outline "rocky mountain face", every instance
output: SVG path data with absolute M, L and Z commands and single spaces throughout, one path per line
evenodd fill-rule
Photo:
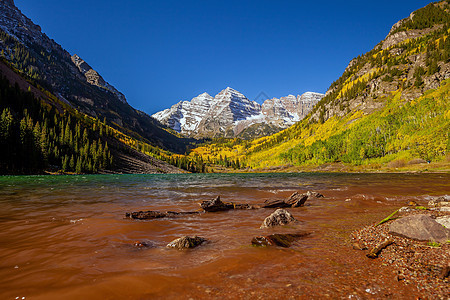
M 124 95 L 102 78 L 103 77 L 77 55 L 71 55 L 58 44 L 41 31 L 40 26 L 36 25 L 15 6 L 13 1 L 0 0 L 0 45 L 1 57 L 6 60 L 26 77 L 34 81 L 79 111 L 94 117 L 106 120 L 108 124 L 120 130 L 129 130 L 146 139 L 153 145 L 174 151 L 184 153 L 188 141 L 177 137 L 169 132 L 162 125 L 146 114 L 133 108 L 127 103 Z
M 331 85 L 325 96 L 313 110 L 310 120 L 314 122 L 323 122 L 334 116 L 341 117 L 354 110 L 361 110 L 366 114 L 382 108 L 386 104 L 384 100 L 395 91 L 402 90 L 402 99 L 410 101 L 422 95 L 428 90 L 438 88 L 443 80 L 450 78 L 450 61 L 447 53 L 450 41 L 447 37 L 450 29 L 450 6 L 447 0 L 429 4 L 429 5 L 414 12 L 408 17 L 394 24 L 385 39 L 369 52 L 359 56 L 351 61 L 342 76 Z
M 98 87 L 105 89 L 115 95 L 121 102 L 125 103 L 127 102 L 125 96 L 120 92 L 113 86 L 104 80 L 101 75 L 90 66 L 82 59 L 78 55 L 74 54 L 71 57 L 73 63 L 77 66 L 81 73 L 85 75 L 87 82 Z
M 213 97 L 205 92 L 189 101 L 182 101 L 163 111 L 157 113 L 152 116 L 169 127 L 187 136 L 198 138 L 211 137 L 234 137 L 239 136 L 247 138 L 271 134 L 280 130 L 286 128 L 305 117 L 314 106 L 324 95 L 310 92 L 297 96 L 290 95 L 279 99 L 275 98 L 266 100 L 262 105 L 250 100 L 241 93 L 229 87 Z M 248 131 L 250 127 L 253 134 Z

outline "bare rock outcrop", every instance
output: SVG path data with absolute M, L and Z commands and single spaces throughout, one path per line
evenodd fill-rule
M 91 84 L 107 90 L 116 95 L 121 102 L 126 103 L 126 99 L 124 95 L 120 92 L 113 86 L 104 80 L 100 74 L 96 71 L 88 64 L 76 54 L 75 54 L 70 58 L 74 64 L 79 70 L 86 78 L 87 82 Z

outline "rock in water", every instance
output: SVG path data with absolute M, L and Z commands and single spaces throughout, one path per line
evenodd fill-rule
M 320 194 L 321 193 L 311 191 L 307 191 L 307 192 L 303 194 L 309 196 L 307 197 L 323 198 L 324 198 L 324 195 Z
M 281 226 L 286 225 L 297 221 L 289 212 L 283 209 L 277 209 L 276 211 L 266 218 L 260 228 L 267 228 L 277 226 Z
M 300 233 L 290 234 L 274 234 L 267 236 L 259 236 L 252 239 L 252 245 L 257 246 L 271 246 L 290 247 L 292 243 L 293 242 L 298 239 L 305 236 L 309 235 L 311 233 L 305 232 L 298 232 Z
M 306 201 L 311 199 L 314 198 L 320 198 L 325 197 L 321 194 L 316 192 L 308 191 L 308 192 L 301 194 L 299 192 L 295 192 L 288 198 L 283 200 L 279 200 L 267 201 L 262 206 L 262 208 L 279 208 L 294 207 L 298 207 L 303 206 Z
M 282 208 L 291 207 L 291 204 L 286 203 L 285 200 L 274 200 L 270 201 L 268 200 L 260 207 L 265 208 Z
M 206 239 L 201 237 L 195 236 L 193 237 L 185 236 L 180 238 L 179 238 L 171 242 L 166 246 L 169 248 L 175 248 L 180 250 L 185 249 L 194 248 L 200 245 L 206 241 Z
M 167 214 L 162 212 L 156 211 L 138 211 L 140 212 L 136 212 L 126 213 L 126 218 L 138 219 L 141 220 L 150 219 L 163 218 L 167 216 Z
M 298 207 L 303 206 L 307 199 L 308 199 L 308 195 L 306 194 L 301 194 L 297 192 L 295 192 L 287 199 L 285 201 L 289 206 L 294 207 Z
M 232 203 L 225 203 L 220 200 L 220 196 L 219 196 L 215 198 L 215 199 L 207 201 L 203 201 L 201 204 L 202 209 L 203 209 L 207 212 L 211 212 L 224 211 L 234 209 L 234 204 Z
M 392 222 L 390 226 L 390 233 L 395 234 L 416 240 L 429 241 L 445 242 L 450 239 L 450 230 L 446 228 L 427 215 L 421 214 L 419 215 L 412 215 L 398 219 Z
M 137 212 L 126 213 L 124 218 L 128 218 L 142 220 L 146 220 L 164 218 L 172 218 L 180 216 L 200 214 L 202 212 L 177 212 L 169 211 L 165 212 L 155 211 L 141 211 Z
M 154 247 L 153 243 L 152 243 L 148 241 L 135 241 L 133 244 L 134 247 L 139 248 L 147 248 Z
M 368 254 L 366 254 L 367 257 L 372 259 L 377 258 L 381 251 L 388 246 L 394 243 L 394 241 L 392 240 L 385 240 L 385 241 L 381 243 L 376 245 L 375 247 L 370 250 Z

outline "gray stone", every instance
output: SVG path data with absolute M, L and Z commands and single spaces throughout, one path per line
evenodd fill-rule
M 195 236 L 193 237 L 186 236 L 179 238 L 171 242 L 166 246 L 169 248 L 173 248 L 181 250 L 185 249 L 194 248 L 200 245 L 205 242 L 206 242 L 206 239 L 201 237 Z
M 409 207 L 405 206 L 406 207 L 402 207 L 397 211 L 400 212 L 409 212 L 413 210 Z
M 390 228 L 390 233 L 398 235 L 417 240 L 426 241 L 430 241 L 445 242 L 450 239 L 450 230 L 444 227 L 429 216 L 421 214 L 419 215 L 413 215 L 401 218 L 396 220 L 391 223 Z
M 450 215 L 446 215 L 448 216 L 437 217 L 435 220 L 436 222 L 449 229 L 450 229 Z
M 450 199 L 446 198 L 448 197 L 441 196 L 443 197 L 439 197 L 428 202 L 428 206 L 431 207 L 450 207 Z
M 287 225 L 289 224 L 297 221 L 289 212 L 283 209 L 277 209 L 276 211 L 266 218 L 260 228 L 270 228 L 270 227 Z
M 450 205 L 449 207 L 445 206 L 441 206 L 443 207 L 438 207 L 430 208 L 430 210 L 442 212 L 450 212 Z

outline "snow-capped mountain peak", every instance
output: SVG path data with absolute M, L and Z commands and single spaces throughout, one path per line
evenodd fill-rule
M 153 117 L 169 127 L 185 135 L 198 138 L 203 137 L 211 137 L 222 136 L 233 137 L 238 135 L 247 128 L 255 124 L 270 124 L 280 130 L 287 127 L 304 118 L 312 108 L 324 95 L 317 93 L 308 92 L 300 96 L 289 95 L 285 97 L 268 99 L 261 105 L 254 101 L 249 100 L 246 96 L 231 87 L 228 87 L 221 91 L 214 97 L 210 96 L 208 93 L 204 93 L 188 101 L 182 101 L 165 110 L 154 114 Z

